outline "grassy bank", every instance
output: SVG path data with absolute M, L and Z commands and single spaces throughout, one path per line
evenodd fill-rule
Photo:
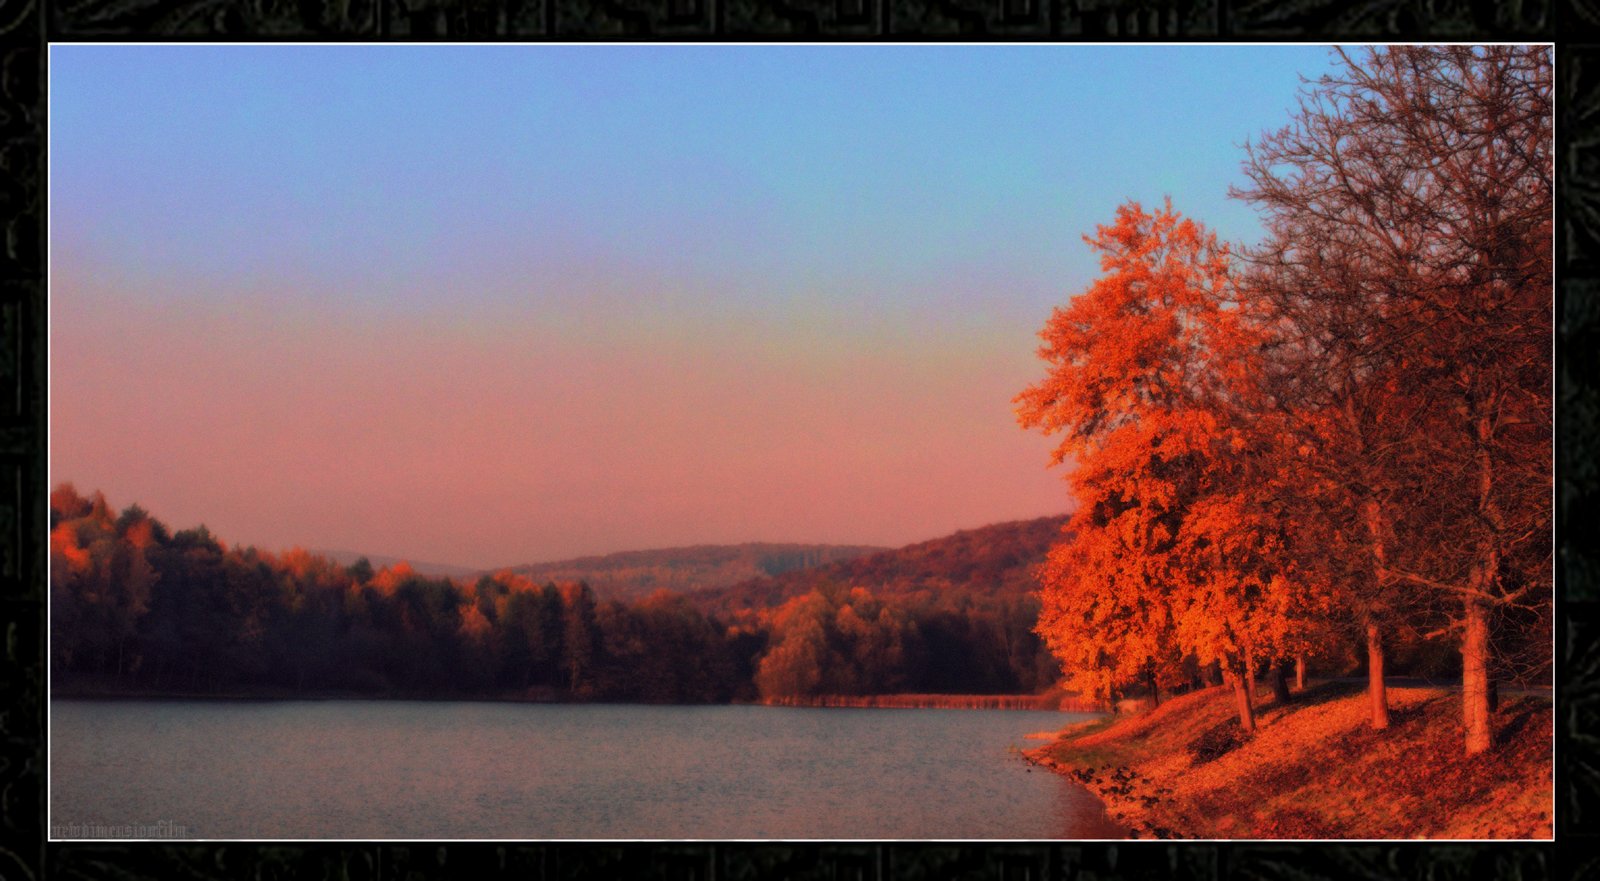
M 1380 733 L 1369 728 L 1367 697 L 1357 684 L 1327 683 L 1308 689 L 1280 707 L 1264 692 L 1255 735 L 1241 738 L 1231 692 L 1217 687 L 1172 699 L 1151 712 L 1092 721 L 1063 731 L 1055 741 L 1026 753 L 1029 759 L 1080 780 L 1102 797 L 1110 814 L 1144 837 L 1256 838 L 1546 838 L 1552 830 L 1552 710 L 1548 698 L 1522 697 L 1505 700 L 1494 718 L 1496 746 L 1489 754 L 1465 757 L 1459 695 L 1443 689 L 1391 689 L 1391 728 Z

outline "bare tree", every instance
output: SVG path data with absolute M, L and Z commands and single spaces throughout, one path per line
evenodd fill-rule
M 1550 605 L 1552 209 L 1551 64 L 1549 47 L 1446 47 L 1379 48 L 1356 60 L 1338 50 L 1343 70 L 1308 84 L 1292 124 L 1251 144 L 1245 168 L 1252 185 L 1234 193 L 1264 209 L 1270 239 L 1252 253 L 1252 285 L 1276 306 L 1286 340 L 1280 353 L 1286 399 L 1314 417 L 1323 470 L 1342 475 L 1346 489 L 1329 497 L 1368 562 L 1365 585 L 1351 592 L 1352 608 L 1367 620 L 1369 635 L 1400 602 L 1429 601 L 1461 639 L 1467 753 L 1489 748 L 1490 626 L 1498 611 Z

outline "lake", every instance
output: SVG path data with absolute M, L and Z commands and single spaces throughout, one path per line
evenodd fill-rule
M 1061 776 L 1025 764 L 1011 749 L 1038 745 L 1023 735 L 1059 729 L 1088 715 L 1049 711 L 526 704 L 481 702 L 329 701 L 237 702 L 56 700 L 51 703 L 50 800 L 53 837 L 118 837 L 114 827 L 143 825 L 143 837 L 233 838 L 708 839 L 1016 839 L 1122 837 L 1093 795 Z

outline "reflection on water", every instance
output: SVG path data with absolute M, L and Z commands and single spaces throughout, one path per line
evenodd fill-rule
M 403 838 L 1018 839 L 1119 837 L 1093 796 L 1060 776 L 1028 767 L 1009 750 L 1033 745 L 1023 735 L 1070 725 L 1080 714 L 994 710 L 811 709 L 732 706 L 547 705 L 456 702 L 209 702 L 53 701 L 51 724 L 51 822 L 57 837 L 100 837 L 85 824 L 168 824 L 194 838 Z

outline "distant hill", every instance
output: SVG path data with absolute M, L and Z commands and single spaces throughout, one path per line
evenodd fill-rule
M 348 551 L 318 549 L 309 552 L 325 557 L 342 566 L 350 566 L 364 556 L 375 570 L 391 566 L 403 561 L 408 563 L 419 575 L 435 578 L 467 578 L 477 575 L 481 570 L 475 568 L 413 560 L 400 557 L 370 554 Z
M 825 584 L 866 587 L 881 596 L 937 598 L 938 593 L 957 590 L 988 597 L 1021 597 L 1037 588 L 1034 571 L 1052 545 L 1061 540 L 1066 515 L 1003 523 L 960 531 L 946 537 L 855 558 L 769 577 L 749 579 L 726 587 L 692 593 L 693 602 L 707 612 L 725 616 L 742 609 L 773 607 Z
M 867 587 L 881 596 L 928 597 L 959 591 L 986 597 L 1021 597 L 1037 588 L 1033 571 L 1060 536 L 1066 515 L 994 524 L 895 549 L 874 546 L 764 543 L 709 545 L 625 552 L 509 567 L 512 572 L 530 577 L 537 582 L 586 582 L 601 598 L 633 601 L 660 589 L 687 594 L 701 610 L 726 617 L 740 610 L 772 607 L 824 584 Z M 472 578 L 487 570 L 410 560 L 418 573 L 435 577 Z M 345 566 L 362 556 L 351 551 L 315 551 Z M 370 554 L 366 557 L 376 569 L 399 562 L 402 558 Z
M 738 582 L 769 578 L 884 551 L 883 547 L 846 545 L 749 543 L 736 545 L 706 545 L 656 550 L 634 551 L 510 567 L 513 572 L 531 577 L 537 582 L 585 581 L 600 597 L 625 600 L 637 599 L 660 589 L 682 592 L 724 587 Z

